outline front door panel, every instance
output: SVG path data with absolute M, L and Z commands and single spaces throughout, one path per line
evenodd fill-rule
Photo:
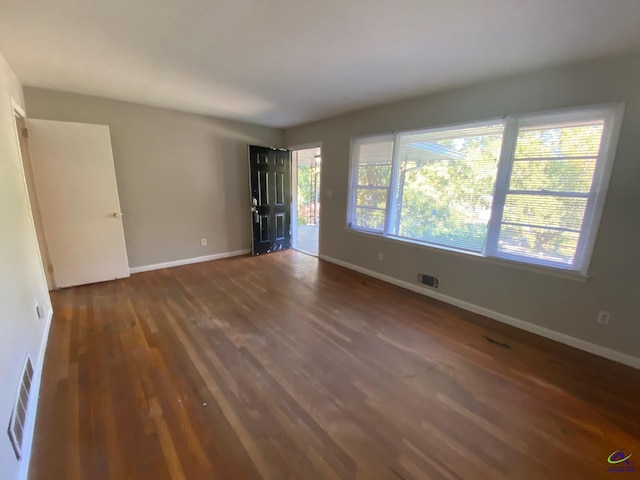
M 291 160 L 289 151 L 255 146 L 249 146 L 249 154 L 251 190 L 251 209 L 253 232 L 253 254 L 258 255 L 290 248 L 290 215 L 291 193 Z

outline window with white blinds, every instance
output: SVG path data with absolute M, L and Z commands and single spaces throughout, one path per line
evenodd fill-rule
M 353 176 L 351 192 L 352 197 L 353 213 L 349 226 L 360 229 L 375 232 L 384 232 L 385 220 L 391 177 L 394 140 L 392 134 L 383 136 L 368 137 L 355 140 L 353 144 L 354 156 Z
M 348 222 L 350 228 L 437 247 L 576 272 L 586 275 L 612 164 L 623 106 L 613 105 L 534 115 L 509 116 L 501 120 L 354 139 L 352 146 L 352 168 Z
M 397 180 L 394 191 L 395 204 L 391 214 L 391 233 L 400 237 L 476 252 L 483 252 L 501 148 L 504 125 L 502 121 L 485 124 L 398 134 Z

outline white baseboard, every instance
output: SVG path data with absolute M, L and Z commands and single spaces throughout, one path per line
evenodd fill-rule
M 444 302 L 515 327 L 590 353 L 636 368 L 640 370 L 640 358 L 636 357 L 598 345 L 537 325 L 453 297 L 404 281 L 325 255 L 320 255 L 318 258 L 378 279 L 412 291 Z
M 250 249 L 241 250 L 197 257 L 186 259 L 155 264 L 137 267 L 131 267 L 129 270 L 131 275 L 132 274 L 167 268 L 203 262 L 225 258 L 252 253 Z
M 53 314 L 53 308 L 50 306 L 45 322 L 45 327 L 41 343 L 39 356 L 35 368 L 31 388 L 27 410 L 26 422 L 24 430 L 20 464 L 18 475 L 18 480 L 27 480 L 28 476 L 38 409 L 40 388 L 44 363 L 48 344 L 48 340 Z

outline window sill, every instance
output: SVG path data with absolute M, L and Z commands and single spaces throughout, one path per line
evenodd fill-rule
M 426 243 L 378 233 L 355 229 L 345 226 L 345 230 L 352 234 L 376 238 L 395 243 L 417 247 L 432 251 L 465 258 L 469 258 L 483 262 L 544 275 L 585 283 L 589 279 L 589 275 L 583 275 L 582 273 L 524 263 L 506 259 L 490 257 L 477 253 L 443 246 L 436 246 Z

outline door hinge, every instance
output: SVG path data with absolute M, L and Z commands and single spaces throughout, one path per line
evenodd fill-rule
M 24 138 L 28 138 L 29 134 L 28 136 L 28 130 L 27 128 L 23 128 L 22 131 L 22 135 Z
M 49 264 L 47 268 L 49 273 L 53 274 L 54 270 L 54 268 L 52 264 Z

